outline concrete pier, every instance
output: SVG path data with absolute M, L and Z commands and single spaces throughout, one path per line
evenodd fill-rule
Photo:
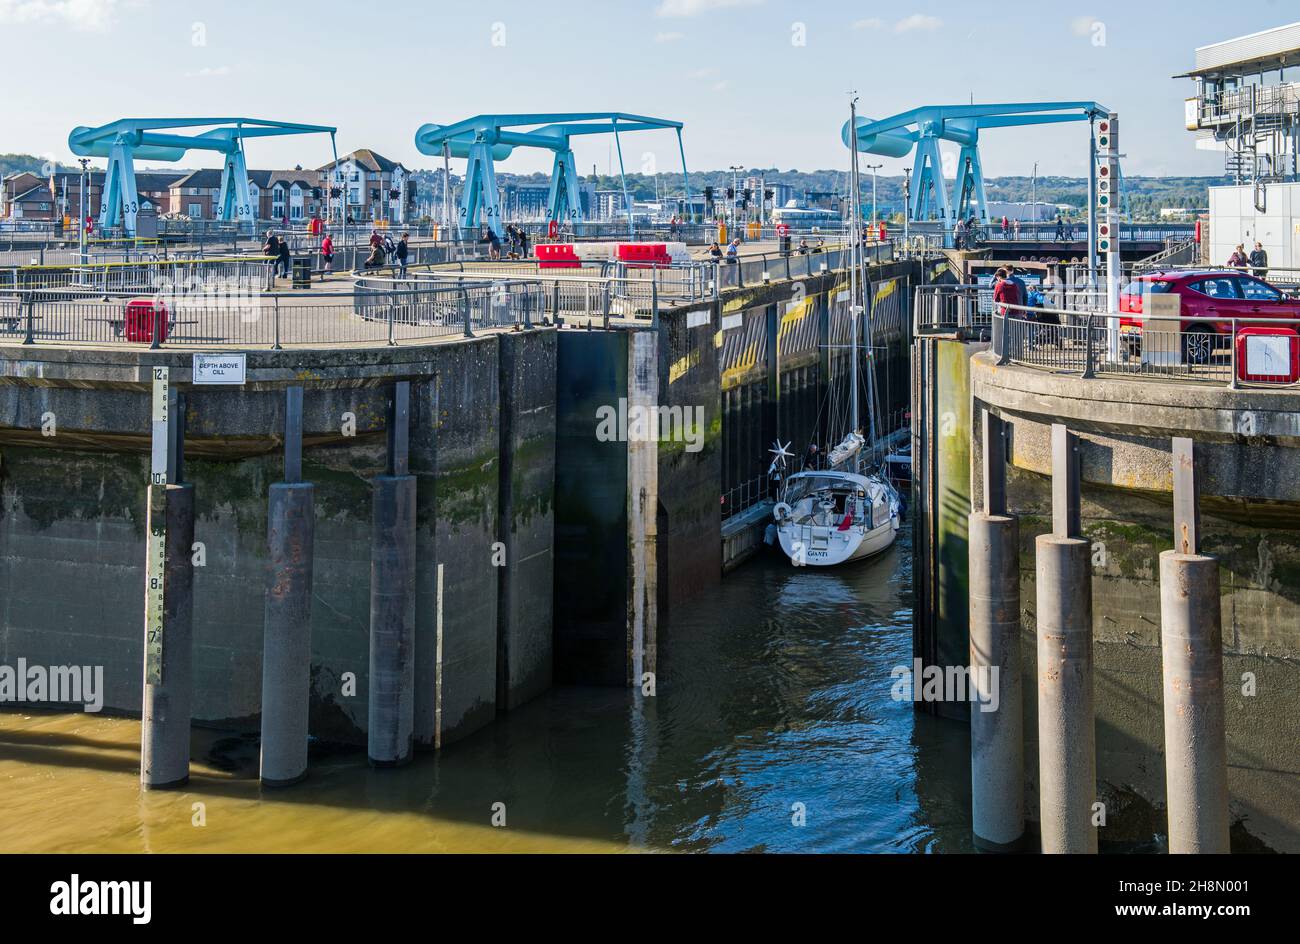
M 1163 671 L 1163 700 L 1169 847 L 1171 853 L 1229 853 L 1228 797 L 1218 560 L 1206 556 L 1166 551 L 1160 555 L 1161 643 Z
M 268 526 L 269 577 L 265 603 L 264 649 L 262 674 L 261 777 L 263 785 L 280 786 L 298 782 L 307 775 L 308 725 L 310 698 L 311 627 L 314 523 L 314 487 L 311 483 L 285 482 L 269 486 Z
M 374 478 L 371 559 L 369 665 L 368 757 L 373 766 L 398 766 L 411 760 L 414 739 L 415 623 L 415 524 L 416 478 L 411 475 L 385 475 Z
M 1051 534 L 1036 537 L 1038 709 L 1041 834 L 1043 853 L 1096 853 L 1098 832 L 1093 823 L 1092 806 L 1096 798 L 1095 739 L 1093 688 L 1091 549 L 1088 540 Z
M 1022 687 L 1019 628 L 1019 531 L 1016 517 L 978 512 L 969 517 L 970 631 L 970 656 L 971 686 L 977 686 L 970 708 L 971 732 L 972 825 L 975 846 L 983 851 L 1006 852 L 1017 850 L 1024 834 L 1024 803 Z
M 195 487 L 189 483 L 149 487 L 149 515 L 147 532 L 153 534 L 156 499 L 165 517 L 164 596 L 161 649 L 157 674 L 151 682 L 149 641 L 146 637 L 140 759 L 141 783 L 145 789 L 181 786 L 189 779 L 191 709 L 193 698 L 192 657 L 193 617 L 193 581 L 192 548 L 194 536 Z

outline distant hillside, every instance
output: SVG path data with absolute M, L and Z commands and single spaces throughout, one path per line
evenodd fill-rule
M 16 173 L 29 172 L 41 176 L 45 176 L 48 169 L 45 158 L 27 154 L 0 154 L 0 178 Z M 78 167 L 57 163 L 53 170 L 60 171 L 67 171 L 80 169 Z

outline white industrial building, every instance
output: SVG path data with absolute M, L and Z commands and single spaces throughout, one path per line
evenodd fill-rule
M 1225 154 L 1225 171 L 1234 184 L 1209 189 L 1209 239 L 1204 256 L 1211 262 L 1222 265 L 1239 243 L 1249 251 L 1258 240 L 1269 255 L 1270 268 L 1300 268 L 1300 175 L 1297 170 L 1297 156 L 1300 152 L 1300 22 L 1197 48 L 1194 69 L 1176 78 L 1192 78 L 1196 83 L 1196 96 L 1186 99 L 1186 127 L 1198 135 L 1197 147 L 1221 151 Z

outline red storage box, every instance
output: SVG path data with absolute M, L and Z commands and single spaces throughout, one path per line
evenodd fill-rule
M 1288 327 L 1248 326 L 1239 329 L 1235 338 L 1237 371 L 1239 380 L 1250 382 L 1288 384 L 1300 381 L 1300 336 L 1294 328 Z
M 577 255 L 573 244 L 543 244 L 535 245 L 535 252 L 539 268 L 543 269 L 556 268 L 581 268 L 581 262 Z
M 151 299 L 135 299 L 126 304 L 124 333 L 127 341 L 152 343 L 155 323 L 160 324 L 160 340 L 166 340 L 168 313 L 166 307 L 161 303 L 156 303 Z

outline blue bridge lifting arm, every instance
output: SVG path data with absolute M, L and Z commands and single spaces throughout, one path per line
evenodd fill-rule
M 193 117 L 164 119 L 126 118 L 97 127 L 76 127 L 69 136 L 69 148 L 78 156 L 108 159 L 99 223 L 101 229 L 121 225 L 126 235 L 135 235 L 138 206 L 133 160 L 179 162 L 189 150 L 213 151 L 224 155 L 220 193 L 214 215 L 217 220 L 252 225 L 256 220 L 256 207 L 252 205 L 243 141 L 249 138 L 327 132 L 337 163 L 336 127 L 292 123 L 242 117 L 216 118 Z M 209 128 L 197 134 L 177 134 L 176 129 Z
M 458 218 L 461 227 L 490 226 L 499 237 L 503 232 L 502 210 L 495 181 L 494 161 L 509 158 L 516 146 L 552 150 L 554 158 L 548 202 L 548 219 L 579 224 L 583 218 L 578 186 L 580 179 L 570 141 L 573 136 L 612 133 L 617 146 L 625 209 L 631 232 L 635 232 L 627 186 L 620 137 L 623 132 L 672 129 L 676 132 L 684 182 L 684 192 L 689 203 L 689 189 L 682 136 L 682 122 L 614 112 L 577 112 L 573 113 L 480 115 L 449 125 L 425 124 L 416 131 L 415 144 L 420 153 L 461 158 L 468 161 Z
M 956 221 L 975 214 L 984 223 L 988 217 L 979 145 L 980 130 L 1090 120 L 1108 114 L 1107 107 L 1091 101 L 1052 102 L 924 106 L 880 120 L 859 117 L 854 135 L 846 121 L 841 136 L 845 145 L 868 153 L 903 159 L 915 148 L 911 198 L 907 210 L 910 220 L 927 220 L 933 212 L 943 223 L 946 245 Z M 953 195 L 948 193 L 939 145 L 944 140 L 960 146 Z

